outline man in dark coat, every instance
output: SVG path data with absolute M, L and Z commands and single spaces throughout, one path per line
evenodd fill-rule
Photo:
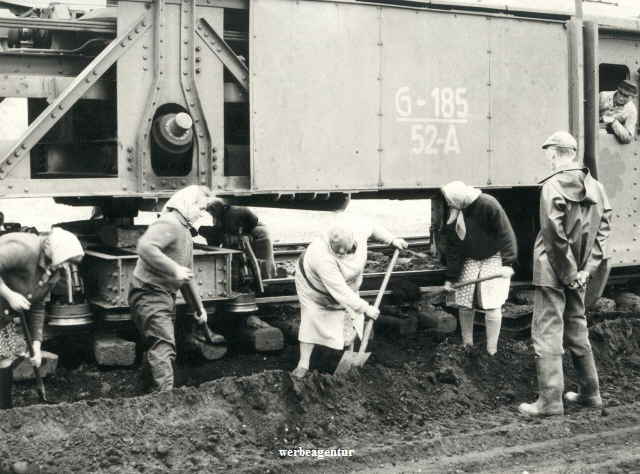
M 520 404 L 519 412 L 532 416 L 562 415 L 564 410 L 562 399 L 564 384 L 562 358 L 563 352 L 563 339 L 572 356 L 579 384 L 579 393 L 569 392 L 564 396 L 568 401 L 594 407 L 602 406 L 597 372 L 589 339 L 585 311 L 586 282 L 607 259 L 606 243 L 609 235 L 611 209 L 603 186 L 589 174 L 588 169 L 580 167 L 576 156 L 577 142 L 569 133 L 560 131 L 552 134 L 542 146 L 555 172 L 543 181 L 540 205 L 540 230 L 534 248 L 534 279 L 535 291 L 532 338 L 536 359 L 539 393 L 537 402 Z

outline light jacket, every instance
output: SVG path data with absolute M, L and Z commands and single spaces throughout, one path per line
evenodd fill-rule
M 540 207 L 540 229 L 534 247 L 534 262 L 533 281 L 534 285 L 561 288 L 570 284 L 576 279 L 578 271 L 584 271 L 591 274 L 597 269 L 603 260 L 608 258 L 607 241 L 610 231 L 610 221 L 611 209 L 604 187 L 585 169 L 562 170 L 545 179 L 541 194 Z

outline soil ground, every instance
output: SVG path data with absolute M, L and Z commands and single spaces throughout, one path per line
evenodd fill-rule
M 74 368 L 63 353 L 60 371 L 46 382 L 50 397 L 63 402 L 53 406 L 37 405 L 32 383 L 17 384 L 17 407 L 0 415 L 0 472 L 125 472 L 381 472 L 627 472 L 640 471 L 640 404 L 636 403 L 640 390 L 640 322 L 633 314 L 594 315 L 591 337 L 598 366 L 606 409 L 594 411 L 567 407 L 567 416 L 530 420 L 517 415 L 517 403 L 534 400 L 536 392 L 534 359 L 528 341 L 502 337 L 499 355 L 491 360 L 482 352 L 482 333 L 478 333 L 478 351 L 469 355 L 461 349 L 457 335 L 447 338 L 423 330 L 405 337 L 377 334 L 370 347 L 373 354 L 364 368 L 339 377 L 329 375 L 340 355 L 332 351 L 317 351 L 312 362 L 315 369 L 302 380 L 292 379 L 288 372 L 295 366 L 298 349 L 288 344 L 283 351 L 271 355 L 247 354 L 232 350 L 223 360 L 198 365 L 188 360 L 180 366 L 179 389 L 166 393 L 140 396 L 139 369 L 101 370 L 89 363 Z M 350 456 L 332 457 L 331 452 L 313 456 L 288 456 L 282 449 L 353 450 Z M 575 378 L 569 356 L 565 358 L 566 389 L 575 388 Z

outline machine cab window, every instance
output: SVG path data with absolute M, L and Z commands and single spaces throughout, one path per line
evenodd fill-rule
M 630 71 L 626 65 L 601 63 L 599 67 L 599 124 L 601 132 L 615 135 L 621 144 L 630 143 L 637 134 L 638 82 L 630 79 Z

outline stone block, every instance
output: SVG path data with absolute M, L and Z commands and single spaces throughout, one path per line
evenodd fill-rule
M 281 317 L 275 318 L 269 321 L 269 323 L 282 331 L 287 342 L 295 345 L 298 341 L 298 337 L 300 325 L 300 317 L 299 313 L 288 317 Z
M 258 352 L 269 352 L 281 350 L 284 346 L 284 337 L 283 332 L 279 329 L 262 323 L 266 326 L 257 328 L 253 327 L 247 327 L 240 330 L 238 336 L 241 344 L 251 350 Z
M 13 377 L 14 381 L 18 381 L 35 380 L 35 373 L 32 364 L 28 358 L 22 358 L 14 368 L 13 373 Z M 58 355 L 46 351 L 42 351 L 42 363 L 40 371 L 43 377 L 54 374 L 57 368 L 58 362 Z
M 119 226 L 111 225 L 104 225 L 98 230 L 98 235 L 103 244 L 108 246 L 122 248 L 131 248 L 136 246 L 137 242 L 146 230 L 146 226 L 138 225 L 123 225 Z
M 640 312 L 640 296 L 630 292 L 621 292 L 615 296 L 615 303 L 618 311 L 623 312 Z
M 130 366 L 134 364 L 136 355 L 136 346 L 135 342 L 129 341 L 118 337 L 114 335 L 96 335 L 94 342 L 94 355 L 98 364 L 104 366 Z
M 400 336 L 406 336 L 414 334 L 417 330 L 418 326 L 418 318 L 414 315 L 407 315 L 402 317 L 386 314 L 381 314 L 375 324 L 376 329 L 380 329 L 386 332 L 394 333 Z
M 198 335 L 191 333 L 185 338 L 185 350 L 197 354 L 205 359 L 210 361 L 217 360 L 225 356 L 227 352 L 227 347 L 226 343 L 216 344 L 212 344 L 205 340 L 202 335 Z
M 419 327 L 443 334 L 447 334 L 455 332 L 457 328 L 457 318 L 453 315 L 441 309 L 435 308 L 421 311 L 418 312 Z
M 596 302 L 588 309 L 593 312 L 600 312 L 604 313 L 613 312 L 616 310 L 616 305 L 615 301 L 609 298 L 601 297 L 596 300 Z
M 534 301 L 535 289 L 531 288 L 520 288 L 512 290 L 512 298 L 515 303 L 522 305 L 533 305 Z

